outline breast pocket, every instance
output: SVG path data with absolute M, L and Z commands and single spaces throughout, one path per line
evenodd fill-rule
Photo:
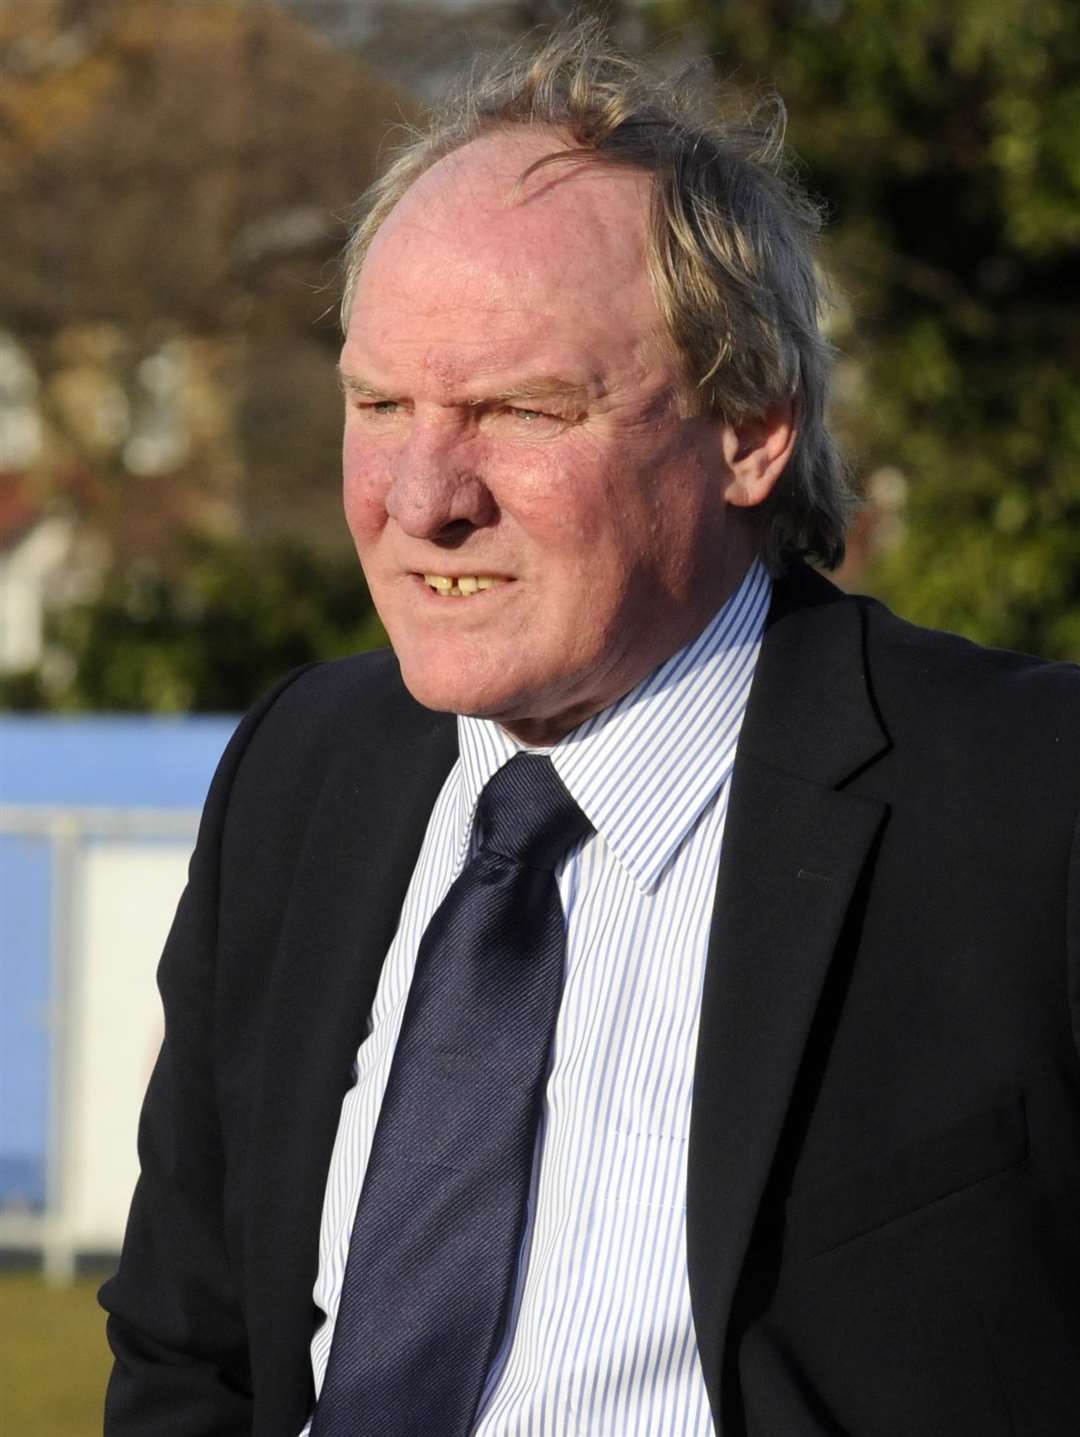
M 792 1197 L 786 1206 L 783 1226 L 785 1259 L 815 1257 L 938 1203 L 1022 1163 L 1028 1156 L 1029 1144 L 1023 1097 L 1018 1094 L 992 1107 L 975 1112 L 931 1136 L 853 1168 Z

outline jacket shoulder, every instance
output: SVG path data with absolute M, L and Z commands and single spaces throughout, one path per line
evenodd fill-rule
M 384 649 L 306 666 L 286 676 L 251 712 L 258 717 L 248 747 L 248 760 L 264 756 L 299 759 L 312 753 L 390 753 L 445 730 L 455 731 L 454 716 L 428 710 L 413 699 L 401 680 L 399 665 L 391 650 Z
M 934 715 L 963 731 L 1021 745 L 1016 754 L 1038 747 L 1059 748 L 1080 756 L 1080 664 L 1044 660 L 1035 656 L 981 645 L 953 633 L 928 629 L 902 619 L 877 600 L 861 596 L 852 597 L 863 610 L 868 668 L 883 717 L 907 728 L 932 726 Z
M 312 664 L 287 673 L 245 715 L 229 743 L 211 786 L 203 821 L 229 810 L 243 826 L 265 822 L 277 829 L 299 815 L 325 785 L 344 782 L 367 792 L 393 783 L 393 775 L 420 763 L 448 771 L 457 752 L 455 717 L 426 709 L 414 700 L 401 681 L 399 666 L 391 651 L 381 650 Z

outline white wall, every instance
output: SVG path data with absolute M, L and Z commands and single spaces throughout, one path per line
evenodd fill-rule
M 162 1038 L 162 1019 L 155 978 L 158 959 L 184 883 L 191 844 L 186 842 L 98 840 L 83 847 L 79 864 L 74 915 L 75 961 L 72 976 L 65 1114 L 65 1161 L 60 1183 L 68 1238 L 81 1250 L 118 1251 L 137 1173 L 136 1130 L 143 1094 Z

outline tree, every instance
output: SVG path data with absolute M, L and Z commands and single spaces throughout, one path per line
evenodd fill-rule
M 0 256 L 0 356 L 33 374 L 18 397 L 41 437 L 37 453 L 0 462 L 19 471 L 43 507 L 62 506 L 111 561 L 98 600 L 52 616 L 51 660 L 39 674 L 12 675 L 0 687 L 9 704 L 70 707 L 237 708 L 285 666 L 378 637 L 340 511 L 340 399 L 333 370 L 338 348 L 334 264 L 351 206 L 370 180 L 389 129 L 416 108 L 354 55 L 334 50 L 316 31 L 269 5 L 203 0 L 0 0 L 0 202 L 6 221 Z M 0 371 L 0 412 L 12 386 Z
M 826 260 L 854 316 L 854 332 L 840 323 L 836 339 L 845 353 L 836 415 L 863 473 L 880 474 L 893 503 L 906 492 L 901 537 L 874 556 L 864 578 L 907 615 L 991 643 L 1080 659 L 1080 291 L 1080 11 L 1068 0 L 874 0 L 672 0 L 652 8 L 658 30 L 691 24 L 719 70 L 739 87 L 775 86 L 789 106 L 791 141 L 831 214 Z
M 358 59 L 331 49 L 315 32 L 271 6 L 222 0 L 102 0 L 74 6 L 67 0 L 20 0 L 0 7 L 0 196 L 6 219 L 0 262 L 0 306 L 9 326 L 25 336 L 88 322 L 143 328 L 166 321 L 203 334 L 258 325 L 305 327 L 332 301 L 316 296 L 342 236 L 341 217 L 369 181 L 388 127 L 414 108 Z
M 11 707 L 158 712 L 243 710 L 282 673 L 307 662 L 340 656 L 386 642 L 354 556 L 321 555 L 308 546 L 281 539 L 257 545 L 189 534 L 169 572 L 149 563 L 112 568 L 96 598 L 55 612 L 49 625 L 49 659 L 39 673 L 10 676 L 0 683 L 0 698 Z

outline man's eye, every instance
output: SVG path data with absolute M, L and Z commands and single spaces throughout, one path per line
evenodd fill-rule
M 375 414 L 391 414 L 396 412 L 400 407 L 398 401 L 388 400 L 378 400 L 362 406 Z

